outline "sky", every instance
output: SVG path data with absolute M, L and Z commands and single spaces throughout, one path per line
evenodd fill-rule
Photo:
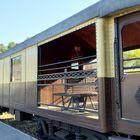
M 100 0 L 0 0 L 0 43 L 6 44 L 7 46 L 9 42 L 13 41 L 17 43 L 19 43 L 30 37 L 31 37 L 39 33 L 56 24 L 67 18 L 80 11 L 95 3 Z

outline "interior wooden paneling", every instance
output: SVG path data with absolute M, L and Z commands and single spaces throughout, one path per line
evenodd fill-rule
M 81 49 L 83 56 L 88 56 L 96 54 L 96 50 L 95 52 L 96 47 L 96 43 L 95 26 L 93 25 L 91 25 L 89 26 L 74 32 L 65 36 L 55 40 L 49 43 L 43 45 L 39 48 L 40 50 L 41 56 L 38 58 L 42 59 L 39 61 L 40 65 L 56 62 L 60 61 L 67 60 L 71 59 L 71 53 L 73 49 L 75 46 L 79 46 Z M 55 55 L 52 55 L 53 54 Z
M 52 104 L 52 97 L 53 93 L 64 93 L 64 86 L 53 86 L 55 87 L 51 86 L 54 84 L 60 84 L 61 82 L 61 80 L 58 80 L 51 82 L 52 85 L 49 85 L 41 88 L 40 93 L 40 102 L 43 104 Z M 58 96 L 53 99 L 56 101 L 57 101 L 57 99 L 61 98 Z

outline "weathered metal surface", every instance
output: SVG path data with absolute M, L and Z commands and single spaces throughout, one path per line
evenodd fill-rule
M 26 50 L 25 65 L 26 63 L 25 70 L 26 71 L 25 76 L 26 82 L 32 82 L 37 81 L 37 67 L 38 63 L 37 65 L 38 61 L 38 50 L 37 45 L 34 45 L 34 46 L 27 48 Z
M 26 95 L 25 100 L 25 106 L 28 106 L 26 107 L 30 106 L 37 107 L 37 82 L 26 82 L 26 86 L 25 93 L 26 94 L 25 97 Z
M 0 84 L 0 105 L 4 104 L 3 103 L 3 84 Z
M 4 83 L 3 82 L 3 67 L 4 65 L 3 60 L 0 60 L 0 84 Z
M 14 107 L 20 106 L 24 106 L 25 102 L 25 82 L 21 83 L 11 83 L 10 86 L 10 105 Z
M 6 57 L 5 59 L 4 57 L 4 61 L 3 74 L 3 82 L 4 84 L 8 84 L 10 81 L 10 71 L 11 73 L 10 68 L 10 57 Z
M 115 89 L 113 87 L 114 82 L 114 78 L 105 78 L 103 77 L 101 78 L 102 77 L 98 78 L 98 86 L 99 84 L 98 88 L 99 107 L 99 111 L 100 125 L 100 129 L 101 129 L 105 132 L 107 132 L 112 131 L 113 127 L 113 118 L 112 113 L 113 109 L 112 105 L 113 93 Z
M 3 105 L 7 107 L 9 106 L 10 94 L 10 89 L 9 91 L 10 87 L 10 84 L 3 84 Z
M 122 90 L 121 94 L 122 110 L 122 118 L 123 118 L 127 119 L 132 120 L 130 119 L 140 121 L 140 108 L 139 104 L 140 102 L 139 100 L 140 98 L 138 97 L 140 93 L 139 94 L 140 80 L 140 75 L 138 74 L 133 74 L 129 75 L 126 75 L 122 83 L 121 84 Z
M 98 18 L 96 22 L 96 37 L 97 59 L 98 60 L 97 67 L 98 71 L 97 72 L 97 76 L 100 77 L 109 77 L 107 78 L 113 77 L 111 78 L 115 77 L 114 58 L 114 32 L 115 34 L 114 27 L 114 18 L 110 18 L 106 17 L 107 18 Z

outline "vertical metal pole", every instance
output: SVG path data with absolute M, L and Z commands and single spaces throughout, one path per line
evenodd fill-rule
M 43 135 L 47 135 L 47 133 L 46 124 L 44 120 L 42 120 L 40 121 L 43 133 Z
M 37 78 L 40 73 L 39 72 L 39 67 L 41 64 L 41 46 L 40 48 L 37 44 L 38 52 L 38 59 L 37 72 Z M 41 87 L 39 86 L 37 86 L 37 105 L 38 107 L 38 103 L 41 103 L 40 92 Z M 37 84 L 39 84 L 38 77 L 37 79 Z M 40 105 L 42 104 L 39 104 L 39 106 Z
M 52 85 L 52 102 L 54 105 L 54 85 Z
M 52 122 L 49 122 L 48 125 L 48 130 L 49 134 L 48 132 L 49 136 L 51 136 L 53 135 L 53 127 Z
M 79 133 L 75 133 L 75 137 L 76 135 L 75 139 L 78 140 L 85 140 L 84 136 L 83 136 Z
M 67 83 L 66 77 L 67 69 L 65 69 L 64 72 L 64 90 L 66 94 L 67 92 L 67 87 L 66 83 Z

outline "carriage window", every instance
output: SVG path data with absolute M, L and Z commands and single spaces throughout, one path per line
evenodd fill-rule
M 140 49 L 135 49 L 133 50 L 127 51 L 123 53 L 124 61 L 123 63 L 124 67 L 124 72 L 127 73 L 135 73 L 140 72 Z
M 18 56 L 11 59 L 11 80 L 12 82 L 16 82 L 17 80 L 17 82 L 21 81 L 21 56 Z
M 124 26 L 122 30 L 122 39 L 123 55 L 123 65 L 124 73 L 131 74 L 135 74 L 140 73 L 140 21 L 136 22 L 135 22 Z

